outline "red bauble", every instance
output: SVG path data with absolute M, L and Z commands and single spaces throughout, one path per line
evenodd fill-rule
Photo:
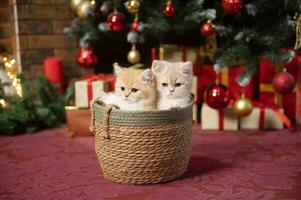
M 276 75 L 273 80 L 273 86 L 278 93 L 283 94 L 287 94 L 292 92 L 295 86 L 296 82 L 296 81 L 293 75 L 287 72 L 281 72 Z
M 211 35 L 215 32 L 214 27 L 211 21 L 208 21 L 202 25 L 200 29 L 201 34 L 206 37 L 207 37 Z
M 81 48 L 78 54 L 76 59 L 78 64 L 82 67 L 85 68 L 95 67 L 98 62 L 98 58 L 94 51 L 92 49 L 82 48 Z
M 138 29 L 139 25 L 139 21 L 136 20 L 132 22 L 130 28 L 131 26 L 131 31 L 136 32 Z
M 244 0 L 221 0 L 221 2 L 224 12 L 230 14 L 236 14 L 240 11 L 242 7 L 244 2 L 242 1 Z
M 209 106 L 215 109 L 222 109 L 226 107 L 230 102 L 231 98 L 231 93 L 229 89 L 225 86 L 221 84 L 215 84 L 207 88 L 205 96 L 205 100 L 208 105 Z
M 107 23 L 111 30 L 119 32 L 117 31 L 119 31 L 123 30 L 124 26 L 125 19 L 124 15 L 121 12 L 116 11 L 112 12 L 112 13 L 108 15 L 107 19 Z
M 170 17 L 174 15 L 175 11 L 175 9 L 172 3 L 170 2 L 168 2 L 163 9 L 163 12 L 165 16 Z

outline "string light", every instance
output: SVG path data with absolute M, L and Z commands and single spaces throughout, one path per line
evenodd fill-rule
M 23 92 L 20 79 L 18 77 L 18 72 L 17 68 L 15 64 L 16 64 L 16 60 L 10 56 L 1 56 L 0 54 L 0 63 L 3 64 L 5 71 L 8 77 L 10 78 L 18 96 L 22 97 L 23 96 Z
M 0 107 L 6 108 L 8 105 L 8 104 L 4 99 L 0 99 Z

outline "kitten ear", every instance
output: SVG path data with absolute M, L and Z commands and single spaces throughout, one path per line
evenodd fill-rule
M 119 65 L 114 65 L 114 71 L 115 75 L 120 76 L 123 72 L 122 66 L 121 68 Z
M 153 75 L 152 71 L 149 69 L 147 69 L 143 71 L 140 75 L 141 80 L 142 82 L 147 84 L 151 83 L 154 78 Z
M 180 67 L 180 69 L 183 75 L 184 74 L 186 76 L 192 75 L 192 63 L 190 62 L 184 62 Z
M 164 61 L 156 60 L 154 60 L 152 64 L 152 67 L 151 68 L 153 73 L 156 75 L 164 73 L 166 69 L 166 64 L 165 66 Z

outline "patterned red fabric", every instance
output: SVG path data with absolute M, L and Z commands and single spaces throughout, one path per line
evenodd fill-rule
M 301 132 L 289 130 L 274 132 L 253 131 L 240 133 L 236 132 L 207 132 L 201 131 L 199 126 L 193 126 L 193 138 L 192 153 L 188 172 L 180 179 L 169 183 L 143 186 L 131 186 L 112 183 L 103 179 L 94 151 L 94 137 L 68 138 L 66 128 L 48 130 L 38 133 L 12 137 L 0 137 L 0 199 L 13 200 L 25 199 L 36 200 L 47 200 L 54 199 L 58 200 L 81 199 L 148 200 L 164 200 L 171 199 L 175 200 L 236 199 L 298 199 L 301 195 Z

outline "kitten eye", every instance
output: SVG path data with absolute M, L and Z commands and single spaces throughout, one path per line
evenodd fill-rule
M 169 85 L 166 83 L 162 83 L 160 84 L 164 87 L 167 87 Z
M 138 89 L 134 88 L 132 88 L 131 91 L 132 92 L 134 93 L 138 91 Z
M 183 84 L 180 83 L 177 83 L 176 82 L 175 87 L 179 87 Z
M 126 89 L 122 86 L 120 89 L 123 91 Z

